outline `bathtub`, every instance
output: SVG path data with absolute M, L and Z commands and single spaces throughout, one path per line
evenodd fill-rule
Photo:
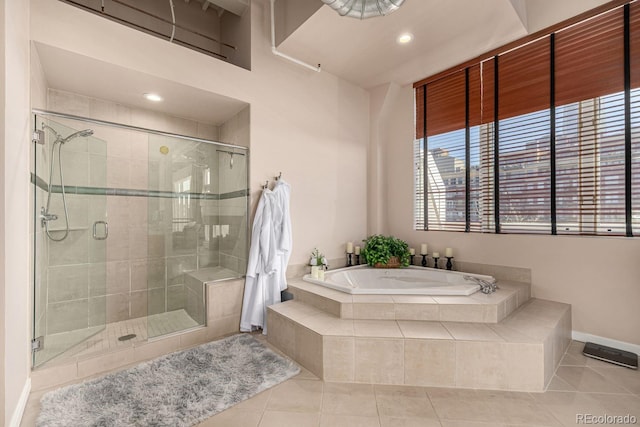
M 495 283 L 494 277 L 482 275 L 413 266 L 405 268 L 388 269 L 371 267 L 364 265 L 355 267 L 349 267 L 326 272 L 324 281 L 313 278 L 308 274 L 303 277 L 305 281 L 347 293 L 352 294 L 365 294 L 422 295 L 432 295 L 436 296 L 451 295 L 470 295 L 479 290 L 480 286 L 464 278 L 464 276 L 472 276 Z

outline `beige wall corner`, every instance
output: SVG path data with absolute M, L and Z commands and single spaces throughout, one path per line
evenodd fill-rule
M 387 233 L 388 225 L 388 220 L 386 204 L 387 191 L 393 191 L 394 184 L 402 186 L 402 182 L 398 181 L 393 174 L 389 174 L 388 165 L 385 160 L 387 155 L 386 151 L 393 148 L 395 137 L 391 130 L 395 114 L 394 109 L 397 103 L 401 88 L 395 82 L 378 86 L 370 90 L 370 137 L 368 153 L 367 206 L 367 235 Z
M 3 223 L 0 233 L 3 247 L 0 256 L 3 261 L 0 306 L 3 328 L 2 338 L 3 380 L 3 391 L 2 400 L 4 408 L 3 423 L 8 426 L 18 426 L 23 408 L 22 395 L 29 378 L 30 366 L 30 323 L 29 240 L 29 216 L 27 212 L 29 204 L 29 163 L 31 119 L 30 115 L 29 28 L 30 2 L 1 1 L 0 5 L 2 20 L 2 57 L 4 74 L 1 78 L 3 112 L 0 116 L 2 121 L 2 181 L 1 185 L 3 194 L 0 217 Z

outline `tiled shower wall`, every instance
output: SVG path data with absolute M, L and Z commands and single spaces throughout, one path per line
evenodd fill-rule
M 198 245 L 176 245 L 171 233 L 153 232 L 153 223 L 163 211 L 170 216 L 172 200 L 127 196 L 101 196 L 68 194 L 67 199 L 72 232 L 63 243 L 49 242 L 38 229 L 35 238 L 39 260 L 47 260 L 39 255 L 49 253 L 49 274 L 43 274 L 36 289 L 40 310 L 36 315 L 41 333 L 49 334 L 107 322 L 118 321 L 185 307 L 187 297 L 182 273 L 195 269 L 206 257 L 213 258 L 205 253 L 198 253 Z M 65 185 L 104 186 L 111 188 L 144 189 L 161 188 L 161 183 L 153 181 L 157 174 L 148 174 L 153 154 L 149 153 L 149 137 L 142 133 L 90 125 L 96 131 L 94 137 L 108 141 L 104 145 L 73 140 L 64 146 L 64 163 L 73 164 L 73 171 L 65 175 Z M 49 90 L 47 109 L 54 111 L 213 140 L 219 140 L 219 129 L 214 126 L 56 90 Z M 109 237 L 105 242 L 91 239 L 91 226 L 95 220 L 109 221 Z M 245 266 L 239 259 L 245 254 L 242 244 L 239 251 L 235 246 L 228 249 L 228 254 L 235 258 L 235 266 Z M 43 148 L 41 172 L 47 167 L 48 151 Z M 63 212 L 59 195 L 52 211 Z M 38 202 L 42 203 L 47 193 L 37 189 L 40 196 Z M 65 124 L 64 119 L 53 119 L 59 123 Z M 49 177 L 48 172 L 37 175 Z M 57 245 L 64 245 L 62 252 Z
M 246 256 L 247 234 L 247 215 L 242 214 L 247 210 L 246 201 L 243 197 L 218 200 L 220 211 L 220 223 L 229 224 L 231 236 L 238 236 L 238 239 L 222 239 L 220 243 L 220 264 L 224 267 L 245 274 L 247 262 Z M 220 126 L 219 141 L 237 146 L 249 147 L 250 139 L 250 133 L 249 106 Z M 221 176 L 219 187 L 220 194 L 225 194 L 238 188 L 237 183 L 245 176 L 248 165 L 248 158 L 241 162 L 235 161 L 235 168 L 230 168 L 230 156 L 222 153 L 219 157 L 219 168 L 226 171 Z

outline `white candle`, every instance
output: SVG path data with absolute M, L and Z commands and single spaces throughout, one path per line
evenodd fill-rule
M 422 243 L 421 246 L 421 255 L 423 255 L 427 254 L 427 251 L 428 247 L 426 243 Z
M 410 255 L 415 255 L 415 250 L 414 248 L 410 248 Z
M 435 258 L 439 258 L 439 252 L 433 252 L 432 257 Z
M 453 252 L 452 248 L 446 248 L 445 251 L 445 256 L 448 257 L 453 257 Z
M 355 246 L 355 255 L 360 255 L 360 250 L 361 250 L 360 246 Z
M 347 242 L 347 247 L 346 252 L 349 253 L 353 253 L 353 242 Z
M 321 267 L 319 266 L 312 266 L 311 269 L 311 275 L 313 279 L 318 279 L 319 275 L 320 270 L 321 272 Z
M 325 279 L 325 271 L 322 269 L 320 269 L 317 274 L 318 281 L 319 280 L 324 281 Z

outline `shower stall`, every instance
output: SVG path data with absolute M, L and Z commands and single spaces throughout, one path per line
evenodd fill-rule
M 148 340 L 205 326 L 207 321 L 205 283 L 244 277 L 247 257 L 248 167 L 248 148 L 103 121 L 37 110 L 34 114 L 33 162 L 32 166 L 34 247 L 33 367 L 37 367 L 54 358 L 75 357 L 116 348 L 132 341 Z

